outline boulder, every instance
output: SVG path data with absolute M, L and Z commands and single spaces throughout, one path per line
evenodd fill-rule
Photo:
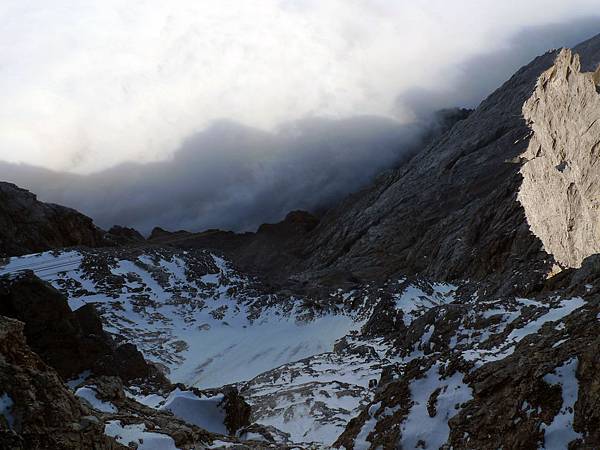
M 90 420 L 90 412 L 64 385 L 58 374 L 27 346 L 23 332 L 26 324 L 0 315 L 0 401 L 1 405 L 0 424 L 0 447 L 13 450 L 50 449 L 76 450 L 81 449 L 108 450 L 127 449 L 104 434 L 104 425 L 96 419 Z

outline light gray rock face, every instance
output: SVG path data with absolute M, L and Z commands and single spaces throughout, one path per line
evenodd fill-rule
M 532 231 L 542 242 L 546 251 L 552 255 L 562 265 L 568 267 L 580 267 L 583 259 L 600 251 L 600 120 L 600 96 L 597 91 L 599 73 L 581 73 L 580 56 L 565 48 L 559 53 L 554 66 L 540 76 L 533 95 L 523 106 L 523 115 L 530 123 L 533 133 L 527 150 L 523 156 L 527 161 L 522 168 L 523 181 L 518 197 L 525 210 L 526 217 Z
M 522 205 L 517 198 L 523 182 L 522 156 L 528 149 L 532 131 L 523 115 L 523 106 L 536 90 L 538 78 L 554 65 L 560 51 L 552 51 L 535 59 L 517 72 L 465 119 L 399 169 L 379 179 L 372 187 L 352 196 L 324 216 L 307 243 L 307 262 L 297 278 L 337 283 L 341 280 L 366 280 L 389 277 L 395 274 L 418 273 L 445 280 L 494 280 L 501 291 L 508 293 L 516 286 L 528 290 L 543 282 L 554 263 L 536 232 L 532 233 Z M 592 121 L 587 109 L 597 108 L 596 95 L 591 76 L 576 78 L 578 71 L 570 70 L 572 79 L 566 83 L 579 106 L 563 97 L 562 111 L 548 115 L 549 125 L 565 136 L 564 147 L 573 144 L 572 153 L 576 152 L 575 145 Z M 573 52 L 580 54 L 582 67 L 588 71 L 600 62 L 600 35 L 574 47 Z M 578 215 L 591 214 L 591 206 L 577 206 L 578 198 L 568 202 Z M 536 180 L 535 189 L 540 192 L 548 188 L 543 180 Z M 580 191 L 591 185 L 593 169 L 589 169 L 588 184 L 577 187 Z M 580 227 L 590 226 L 591 218 L 582 218 Z M 578 116 L 575 128 L 566 113 Z M 550 163 L 552 171 L 562 176 L 555 167 L 561 160 Z M 594 142 L 585 140 L 588 154 Z M 548 140 L 554 135 L 548 131 Z M 586 161 L 581 161 L 582 171 Z

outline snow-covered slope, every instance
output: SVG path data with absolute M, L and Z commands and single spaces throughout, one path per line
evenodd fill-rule
M 317 299 L 270 292 L 255 280 L 236 271 L 229 262 L 211 253 L 151 247 L 143 248 L 82 250 L 37 254 L 12 259 L 1 270 L 9 273 L 30 268 L 67 295 L 72 309 L 91 302 L 97 306 L 108 331 L 136 344 L 148 359 L 162 366 L 172 381 L 206 389 L 234 383 L 252 408 L 251 420 L 276 435 L 280 442 L 322 446 L 338 445 L 361 448 L 401 444 L 406 448 L 436 448 L 453 439 L 453 429 L 463 410 L 476 402 L 477 388 L 473 380 L 477 373 L 521 355 L 532 337 L 551 331 L 550 346 L 559 349 L 570 341 L 563 321 L 592 307 L 583 297 L 499 298 L 478 295 L 472 285 L 459 286 L 402 279 L 377 286 L 364 285 L 350 291 L 334 290 Z M 158 410 L 171 410 L 177 417 L 215 432 L 224 433 L 218 397 L 198 397 L 194 392 L 176 390 L 170 394 L 144 395 L 131 391 L 132 398 Z M 551 384 L 565 386 L 563 406 L 543 427 L 550 443 L 558 427 L 573 430 L 571 410 L 576 401 L 578 385 L 569 359 L 535 376 Z M 94 404 L 93 385 L 78 389 L 77 394 Z M 108 432 L 127 434 L 131 429 L 112 421 Z M 544 414 L 537 417 L 524 402 L 529 420 L 543 420 Z M 259 434 L 246 431 L 244 435 L 255 439 Z M 97 401 L 102 408 L 112 407 Z
M 324 314 L 318 314 L 303 307 L 302 299 L 278 298 L 271 294 L 263 294 L 254 282 L 231 269 L 222 258 L 202 252 L 178 252 L 166 249 L 147 249 L 143 252 L 137 250 L 75 251 L 56 253 L 51 252 L 12 259 L 2 272 L 30 269 L 68 295 L 70 306 L 75 309 L 87 303 L 94 303 L 102 314 L 106 330 L 135 343 L 147 358 L 164 366 L 172 381 L 204 388 L 214 387 L 246 380 L 274 367 L 331 350 L 335 341 L 360 325 L 358 318 L 340 309 Z

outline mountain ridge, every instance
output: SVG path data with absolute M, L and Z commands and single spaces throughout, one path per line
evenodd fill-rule
M 147 240 L 133 230 L 117 226 L 106 234 L 81 217 L 82 231 L 96 230 L 90 245 L 44 252 L 10 258 L 0 269 L 0 302 L 27 306 L 47 296 L 68 307 L 54 308 L 74 323 L 87 317 L 87 328 L 142 352 L 146 364 L 172 380 L 158 384 L 102 372 L 91 363 L 68 370 L 53 360 L 56 343 L 48 350 L 30 341 L 46 362 L 33 369 L 14 358 L 0 367 L 0 439 L 20 449 L 54 429 L 56 442 L 71 450 L 90 441 L 100 450 L 149 444 L 171 448 L 327 448 L 362 449 L 431 448 L 478 449 L 599 448 L 599 433 L 600 257 L 596 252 L 594 203 L 597 153 L 600 131 L 594 124 L 597 95 L 594 71 L 600 61 L 600 34 L 571 50 L 549 51 L 522 68 L 472 112 L 400 167 L 381 175 L 371 187 L 354 194 L 320 218 L 294 210 L 279 224 L 263 225 L 254 233 L 237 234 L 216 230 L 197 233 L 156 229 Z M 33 306 L 18 317 L 25 325 L 0 316 L 0 351 L 11 356 L 6 335 L 14 336 L 21 360 L 36 361 L 21 335 L 34 327 L 37 340 L 46 320 L 49 338 L 60 319 L 40 315 L 45 309 Z M 32 407 L 22 398 L 38 395 L 39 385 L 30 375 L 53 386 L 34 413 L 53 411 L 52 398 L 58 399 L 58 415 L 74 425 L 66 427 L 32 419 Z M 11 186 L 35 210 L 55 210 Z M 27 300 L 27 290 L 18 288 L 25 279 L 41 297 Z M 569 194 L 570 185 L 581 191 L 588 204 Z M 42 243 L 48 248 L 65 246 L 59 239 Z M 547 215 L 553 202 L 569 206 Z M 15 308 L 5 307 L 3 314 L 16 316 Z M 74 339 L 83 336 L 75 325 Z

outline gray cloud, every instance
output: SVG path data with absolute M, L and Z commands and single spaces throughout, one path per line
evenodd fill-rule
M 486 97 L 508 79 L 522 66 L 528 63 L 536 56 L 560 47 L 572 47 L 588 38 L 600 33 L 600 14 L 566 22 L 524 27 L 509 38 L 504 48 L 491 52 L 481 52 L 456 62 L 458 74 L 452 84 L 444 89 L 431 87 L 414 86 L 404 89 L 396 98 L 396 107 L 412 111 L 417 118 L 425 119 L 438 109 L 460 105 L 465 107 L 474 108 Z
M 153 226 L 199 230 L 209 228 L 253 230 L 261 223 L 280 220 L 291 209 L 306 209 L 314 211 L 327 207 L 343 196 L 366 185 L 379 171 L 398 164 L 416 150 L 427 129 L 424 125 L 400 125 L 393 120 L 371 117 L 357 117 L 343 120 L 314 119 L 286 124 L 275 133 L 265 132 L 228 121 L 217 122 L 207 129 L 190 137 L 170 159 L 155 163 L 126 163 L 104 171 L 85 176 L 51 171 L 26 165 L 0 164 L 0 177 L 17 183 L 37 192 L 41 199 L 71 206 L 93 217 L 100 226 L 108 227 L 114 224 L 133 226 L 147 233 Z
M 117 224 L 136 227 L 146 233 L 155 225 L 170 229 L 200 230 L 210 228 L 253 230 L 261 223 L 278 221 L 291 209 L 318 211 L 326 208 L 344 196 L 366 185 L 381 171 L 400 164 L 422 146 L 423 137 L 435 126 L 433 111 L 448 106 L 475 106 L 481 99 L 509 77 L 520 66 L 549 48 L 572 45 L 596 33 L 600 21 L 596 18 L 585 18 L 566 23 L 523 28 L 502 49 L 474 55 L 455 62 L 459 73 L 443 86 L 430 83 L 400 87 L 401 94 L 395 99 L 398 108 L 408 111 L 414 120 L 407 124 L 383 117 L 364 116 L 341 119 L 306 119 L 287 122 L 268 132 L 232 121 L 218 121 L 189 135 L 169 158 L 155 162 L 129 162 L 88 175 L 54 171 L 30 165 L 0 163 L 0 179 L 12 181 L 37 193 L 41 199 L 73 207 L 93 217 L 104 228 Z
M 504 50 L 529 52 L 531 43 L 522 40 L 516 48 L 509 39 L 525 26 L 544 26 L 555 21 L 568 21 L 597 14 L 598 0 L 542 0 L 512 1 L 482 0 L 299 0 L 295 1 L 267 0 L 246 1 L 232 0 L 108 0 L 89 2 L 65 0 L 3 0 L 0 4 L 0 41 L 9 45 L 0 45 L 0 159 L 89 174 L 126 161 L 155 162 L 172 155 L 186 137 L 210 125 L 214 120 L 227 119 L 265 130 L 274 130 L 281 123 L 312 117 L 347 118 L 358 114 L 392 117 L 404 123 L 412 121 L 414 108 L 393 100 L 405 91 L 450 93 L 465 78 L 467 94 L 475 92 L 470 83 L 478 84 L 460 64 L 482 53 L 499 54 Z

